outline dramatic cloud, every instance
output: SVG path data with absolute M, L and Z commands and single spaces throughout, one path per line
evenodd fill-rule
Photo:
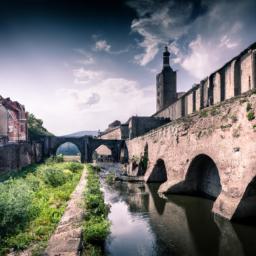
M 95 45 L 95 50 L 98 51 L 104 51 L 109 52 L 111 48 L 111 45 L 109 44 L 108 43 L 106 40 L 100 40 L 96 42 Z
M 256 17 L 254 13 L 256 9 L 256 2 L 251 0 L 243 1 L 209 1 L 205 0 L 199 1 L 186 0 L 182 1 L 177 1 L 173 0 L 167 1 L 146 0 L 144 1 L 129 1 L 128 5 L 137 11 L 138 18 L 133 20 L 131 26 L 131 30 L 140 35 L 142 39 L 137 44 L 144 51 L 134 56 L 134 59 L 137 64 L 144 66 L 151 62 L 164 44 L 168 44 L 171 52 L 172 61 L 176 64 L 178 69 L 182 68 L 192 76 L 197 79 L 201 79 L 222 65 L 231 58 L 237 54 L 255 40 L 254 31 L 255 29 L 253 25 L 256 21 Z
M 145 88 L 141 88 L 136 81 L 121 78 L 117 78 L 105 75 L 99 82 L 95 80 L 93 86 L 76 89 L 62 88 L 57 94 L 60 99 L 60 103 L 58 103 L 64 107 L 64 113 L 77 112 L 80 116 L 84 116 L 84 122 L 88 122 L 92 119 L 94 120 L 93 125 L 98 125 L 98 127 L 102 127 L 102 122 L 106 125 L 117 118 L 124 122 L 132 115 L 148 115 L 154 112 L 155 105 L 153 104 L 155 95 L 154 86 L 148 87 L 151 89 Z
M 196 2 L 170 1 L 159 1 L 147 0 L 142 3 L 137 1 L 131 1 L 128 3 L 130 6 L 135 8 L 138 14 L 139 18 L 134 20 L 131 25 L 132 31 L 138 33 L 142 36 L 143 40 L 138 45 L 144 49 L 144 53 L 135 56 L 135 61 L 139 64 L 143 66 L 147 64 L 154 59 L 159 50 L 159 47 L 174 41 L 178 39 L 182 36 L 187 33 L 190 24 L 197 18 L 192 16 L 195 11 L 196 7 L 197 9 L 198 16 L 203 12 L 203 8 L 200 4 Z

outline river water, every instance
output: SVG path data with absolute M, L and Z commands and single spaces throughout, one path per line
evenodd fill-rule
M 155 184 L 116 182 L 113 186 L 109 186 L 103 183 L 106 202 L 111 205 L 111 211 L 109 214 L 109 218 L 112 223 L 111 229 L 111 233 L 107 239 L 105 247 L 106 255 L 117 256 L 165 256 L 169 255 L 190 256 L 198 255 L 207 256 L 215 255 L 222 256 L 233 256 L 256 255 L 256 226 L 234 223 L 225 220 L 211 213 L 212 201 L 208 199 L 181 195 L 171 195 L 164 199 L 160 197 L 157 192 L 159 185 Z

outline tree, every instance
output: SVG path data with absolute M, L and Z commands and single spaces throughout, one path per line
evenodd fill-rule
M 28 119 L 28 126 L 29 138 L 33 140 L 33 139 L 37 139 L 42 136 L 47 136 L 54 135 L 48 131 L 43 125 L 43 120 L 39 119 L 34 116 L 34 114 L 30 113 L 29 112 Z

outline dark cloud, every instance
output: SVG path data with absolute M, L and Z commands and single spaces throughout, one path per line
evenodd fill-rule
M 137 11 L 138 18 L 134 19 L 131 25 L 131 30 L 142 37 L 138 45 L 144 52 L 135 56 L 135 62 L 143 66 L 147 65 L 155 59 L 155 57 L 164 44 L 169 44 L 172 55 L 173 61 L 178 69 L 185 70 L 197 79 L 201 79 L 210 72 L 219 67 L 254 41 L 256 40 L 255 28 L 256 20 L 256 1 L 252 0 L 241 1 L 235 0 L 231 1 L 225 0 L 209 1 L 205 0 L 197 1 L 187 0 L 175 1 L 177 0 L 163 1 L 152 0 L 136 1 L 131 0 L 126 3 Z

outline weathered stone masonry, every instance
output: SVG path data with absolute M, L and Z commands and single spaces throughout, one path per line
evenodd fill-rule
M 187 117 L 179 119 L 149 132 L 142 136 L 126 141 L 128 149 L 130 161 L 130 175 L 137 175 L 136 170 L 132 170 L 132 158 L 138 159 L 142 157 L 147 146 L 148 150 L 148 167 L 145 174 L 145 181 L 153 181 L 152 177 L 157 181 L 165 182 L 160 187 L 160 192 L 172 192 L 176 193 L 191 192 L 199 188 L 198 181 L 189 178 L 189 170 L 193 165 L 197 172 L 206 170 L 201 170 L 200 161 L 195 165 L 195 159 L 212 160 L 205 163 L 209 166 L 214 163 L 217 173 L 213 175 L 211 170 L 205 177 L 201 185 L 203 192 L 217 198 L 213 207 L 213 212 L 230 219 L 236 214 L 239 217 L 255 214 L 255 202 L 250 204 L 251 201 L 256 199 L 256 193 L 251 194 L 250 197 L 242 199 L 248 185 L 256 175 L 256 147 L 255 142 L 256 130 L 256 120 L 248 120 L 248 111 L 254 112 L 256 108 L 256 95 L 249 92 L 249 95 L 237 97 L 195 113 Z M 159 170 L 155 171 L 159 160 L 163 160 L 165 167 L 167 176 L 167 180 L 161 176 Z M 217 180 L 219 175 L 221 189 L 218 193 Z M 238 206 L 243 200 L 243 206 L 240 210 Z M 201 172 L 201 176 L 197 176 L 198 179 L 205 174 Z
M 160 117 L 169 118 L 172 120 L 182 117 L 209 106 L 231 98 L 240 94 L 248 91 L 256 87 L 256 74 L 255 70 L 256 66 L 256 42 L 246 49 L 239 55 L 232 59 L 221 68 L 213 73 L 208 77 L 204 79 L 198 84 L 194 85 L 191 89 L 178 98 L 176 102 L 170 101 L 168 106 L 157 111 L 152 117 Z M 167 83 L 166 86 L 171 87 L 175 87 L 172 83 Z

